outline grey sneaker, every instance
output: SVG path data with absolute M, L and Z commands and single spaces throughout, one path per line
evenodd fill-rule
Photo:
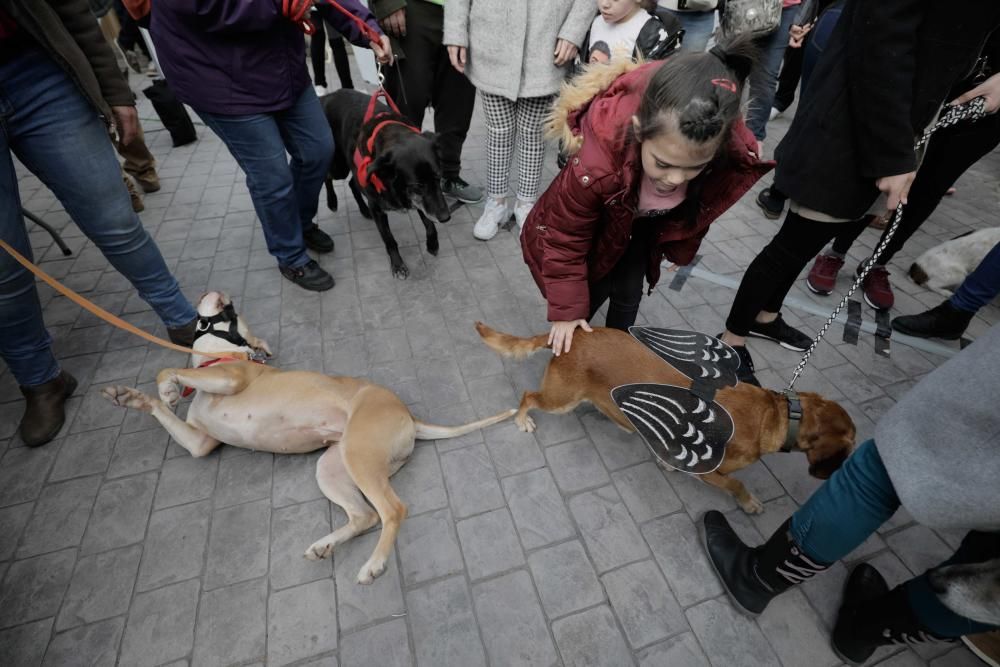
M 482 189 L 468 183 L 459 177 L 452 177 L 450 178 L 443 178 L 441 182 L 441 188 L 444 195 L 454 198 L 461 202 L 468 204 L 475 204 L 481 202 L 485 196 Z

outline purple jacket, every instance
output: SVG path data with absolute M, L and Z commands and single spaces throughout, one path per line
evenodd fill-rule
M 281 0 L 153 0 L 152 4 L 151 32 L 163 72 L 177 97 L 197 111 L 229 115 L 240 115 L 273 112 L 290 108 L 310 82 L 305 62 L 304 34 L 298 25 L 292 23 L 280 13 Z M 339 12 L 332 12 L 332 26 L 353 44 L 369 46 L 358 25 Z M 361 18 L 378 32 L 382 32 L 370 11 L 356 0 L 338 0 L 339 4 Z

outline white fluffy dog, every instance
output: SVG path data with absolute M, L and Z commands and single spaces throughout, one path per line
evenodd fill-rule
M 993 227 L 968 233 L 934 247 L 923 253 L 910 267 L 909 275 L 913 281 L 945 296 L 950 296 L 953 292 L 978 265 L 989 251 L 1000 242 L 1000 227 Z

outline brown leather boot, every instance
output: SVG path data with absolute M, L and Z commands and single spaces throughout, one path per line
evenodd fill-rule
M 21 438 L 27 446 L 36 447 L 51 441 L 59 432 L 65 422 L 65 403 L 77 387 L 77 380 L 64 370 L 56 378 L 43 384 L 29 387 L 21 386 L 20 390 L 26 399 L 26 409 L 20 424 Z
M 132 207 L 134 212 L 138 213 L 143 211 L 145 207 L 142 198 L 139 194 L 135 184 L 131 177 L 127 175 L 123 175 L 123 179 L 127 187 L 129 194 Z

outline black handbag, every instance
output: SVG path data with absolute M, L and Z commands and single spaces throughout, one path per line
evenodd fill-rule
M 155 81 L 147 88 L 143 92 L 150 101 L 164 126 L 170 134 L 174 147 L 182 146 L 198 140 L 194 125 L 183 104 L 178 100 L 170 89 L 165 80 L 160 79 Z

